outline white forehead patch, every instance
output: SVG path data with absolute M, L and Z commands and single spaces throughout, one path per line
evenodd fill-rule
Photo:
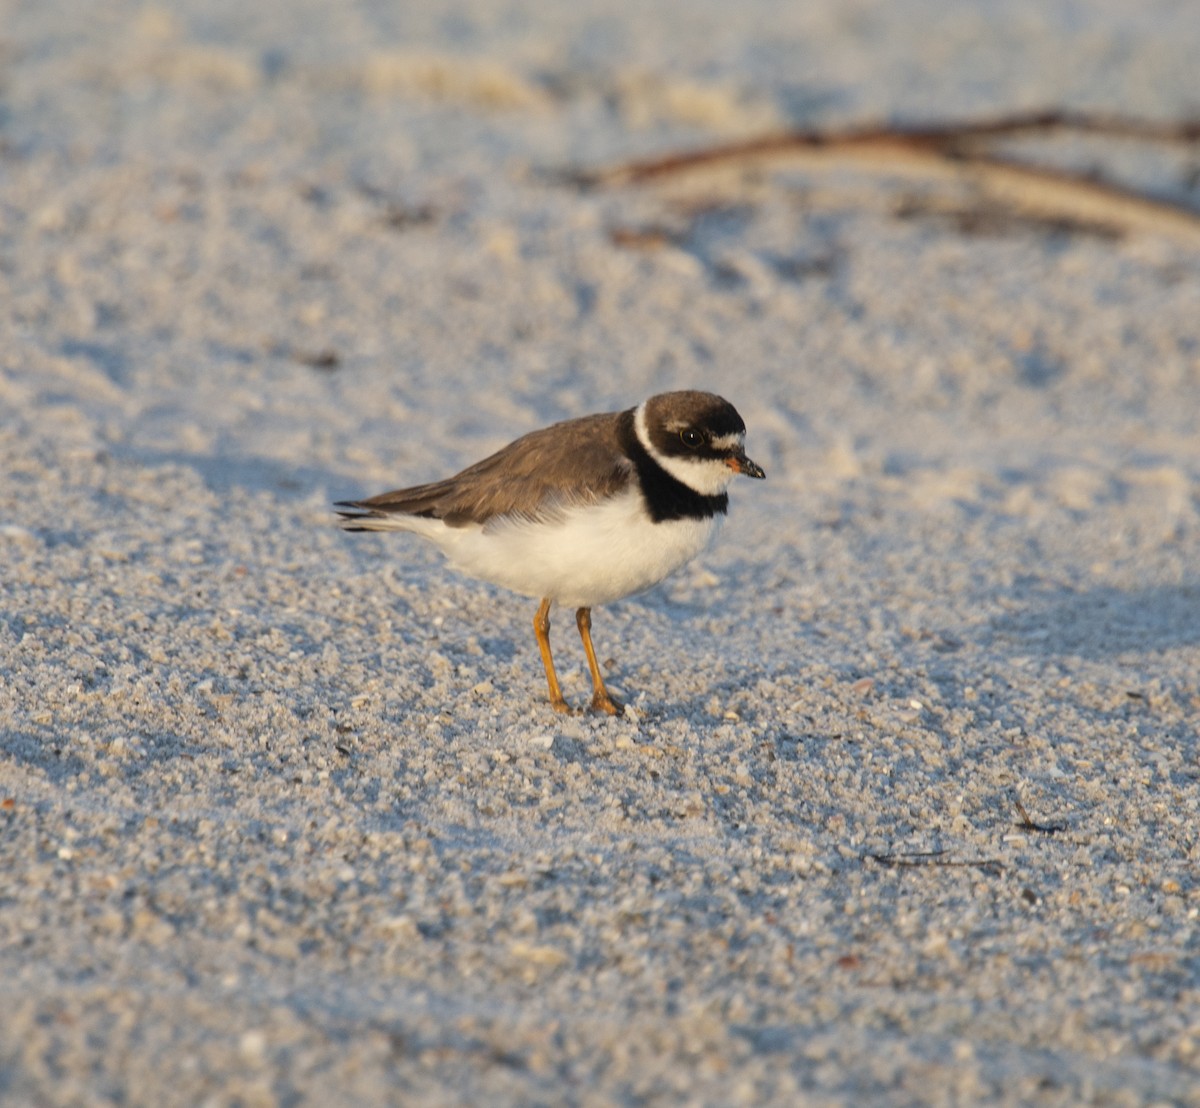
M 711 440 L 711 446 L 718 450 L 727 450 L 736 447 L 741 448 L 744 444 L 745 436 L 745 432 L 732 432 L 723 436 L 715 437 Z

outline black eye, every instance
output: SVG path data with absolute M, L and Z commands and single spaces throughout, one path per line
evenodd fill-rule
M 703 435 L 699 431 L 689 428 L 680 432 L 681 441 L 690 449 L 697 449 L 704 441 Z

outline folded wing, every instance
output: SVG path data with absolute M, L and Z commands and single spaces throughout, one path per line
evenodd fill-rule
M 409 516 L 440 520 L 450 527 L 482 525 L 502 517 L 536 521 L 575 504 L 594 502 L 623 490 L 632 478 L 633 466 L 620 448 L 617 413 L 578 418 L 530 433 L 449 479 L 387 492 L 365 500 L 338 502 L 343 528 L 352 531 L 390 530 L 403 525 L 398 517 Z

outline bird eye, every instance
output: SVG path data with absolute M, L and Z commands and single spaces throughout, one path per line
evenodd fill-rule
M 697 449 L 703 442 L 703 436 L 698 430 L 688 428 L 680 432 L 681 441 L 690 449 Z

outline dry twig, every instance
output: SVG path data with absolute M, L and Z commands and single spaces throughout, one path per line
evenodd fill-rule
M 997 874 L 1004 869 L 1003 863 L 995 858 L 975 858 L 959 859 L 946 857 L 944 850 L 932 851 L 905 853 L 868 853 L 862 857 L 889 867 L 902 868 L 938 867 L 943 868 L 979 868 L 991 874 Z
M 1019 209 L 1117 225 L 1122 228 L 1153 228 L 1200 238 L 1200 207 L 1153 195 L 1083 172 L 1054 168 L 996 152 L 994 145 L 1000 140 L 1063 132 L 1178 146 L 1200 143 L 1200 120 L 1164 124 L 1117 116 L 1046 110 L 977 121 L 923 125 L 892 125 L 798 130 L 608 166 L 570 175 L 582 187 L 611 187 L 642 184 L 703 170 L 785 157 L 864 162 L 885 170 L 902 170 L 970 177 L 997 198 Z

